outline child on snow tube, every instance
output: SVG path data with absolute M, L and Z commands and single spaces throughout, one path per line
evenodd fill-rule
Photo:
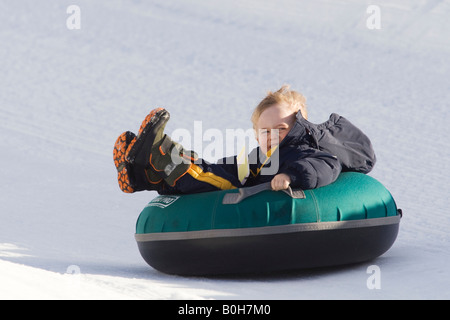
M 162 108 L 153 109 L 143 122 L 137 136 L 129 131 L 122 133 L 116 141 L 114 148 L 114 160 L 118 173 L 118 182 L 122 191 L 128 193 L 146 190 L 155 190 L 160 194 L 187 194 L 245 187 L 271 181 L 272 190 L 283 190 L 289 187 L 305 189 L 317 188 L 334 182 L 342 171 L 357 171 L 366 173 L 371 170 L 376 160 L 370 140 L 357 128 L 344 118 L 336 114 L 332 114 L 327 122 L 317 125 L 307 122 L 306 99 L 298 92 L 290 90 L 289 86 L 284 86 L 276 92 L 269 92 L 254 110 L 251 120 L 259 146 L 249 154 L 246 160 L 238 162 L 236 156 L 223 159 L 214 164 L 197 157 L 195 152 L 186 150 L 164 133 L 164 128 L 170 117 L 169 112 Z

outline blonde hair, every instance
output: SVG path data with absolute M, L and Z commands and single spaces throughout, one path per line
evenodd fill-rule
M 262 113 L 268 108 L 274 105 L 283 103 L 292 109 L 292 111 L 296 113 L 300 110 L 302 115 L 306 120 L 307 118 L 306 98 L 301 94 L 293 90 L 290 90 L 290 85 L 283 85 L 278 91 L 274 92 L 269 91 L 266 96 L 259 104 L 255 109 L 251 117 L 254 129 L 256 128 L 256 125 Z

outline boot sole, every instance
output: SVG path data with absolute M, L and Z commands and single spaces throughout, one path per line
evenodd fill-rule
M 113 155 L 114 163 L 116 168 L 118 172 L 118 183 L 121 190 L 125 193 L 134 193 L 135 189 L 132 185 L 129 174 L 130 170 L 128 162 L 126 160 L 126 150 L 129 149 L 129 145 L 132 140 L 135 140 L 135 135 L 128 131 L 121 134 L 117 139 L 114 146 Z

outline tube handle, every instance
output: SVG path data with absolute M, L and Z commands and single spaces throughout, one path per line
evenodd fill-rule
M 222 204 L 226 205 L 227 204 L 236 204 L 247 198 L 259 193 L 263 191 L 272 190 L 270 181 L 266 183 L 260 184 L 250 187 L 240 188 L 238 193 L 226 193 L 223 199 Z M 300 189 L 293 189 L 289 186 L 287 190 L 280 190 L 295 199 L 304 199 L 305 195 L 304 191 Z

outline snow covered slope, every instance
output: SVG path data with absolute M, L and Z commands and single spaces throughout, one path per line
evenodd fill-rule
M 268 0 L 264 1 L 152 0 L 72 1 L 80 8 L 81 30 L 69 30 L 66 25 L 68 4 L 57 0 L 0 2 L 0 62 L 0 178 L 0 298 L 131 298 L 154 299 L 193 298 L 237 299 L 362 298 L 450 298 L 450 245 L 448 203 L 450 168 L 449 90 L 450 86 L 450 1 L 401 0 L 389 1 L 324 0 L 320 1 Z M 379 161 L 371 174 L 389 189 L 404 212 L 399 237 L 391 250 L 377 260 L 354 266 L 260 277 L 215 279 L 174 277 L 162 274 L 148 267 L 139 255 L 134 239 L 135 222 L 141 210 L 157 193 L 152 192 L 124 195 L 117 186 L 111 150 L 116 137 L 125 130 L 137 131 L 142 119 L 156 106 L 165 106 L 173 115 L 166 129 L 169 133 L 181 128 L 193 130 L 195 121 L 202 121 L 203 129 L 250 128 L 250 112 L 269 90 L 277 89 L 287 82 L 307 97 L 311 122 L 323 122 L 332 111 L 342 114 L 364 130 L 372 140 Z M 371 264 L 379 265 L 381 273 L 381 289 L 369 290 L 367 269 Z M 368 29 L 368 5 L 377 5 L 380 10 L 380 29 Z

